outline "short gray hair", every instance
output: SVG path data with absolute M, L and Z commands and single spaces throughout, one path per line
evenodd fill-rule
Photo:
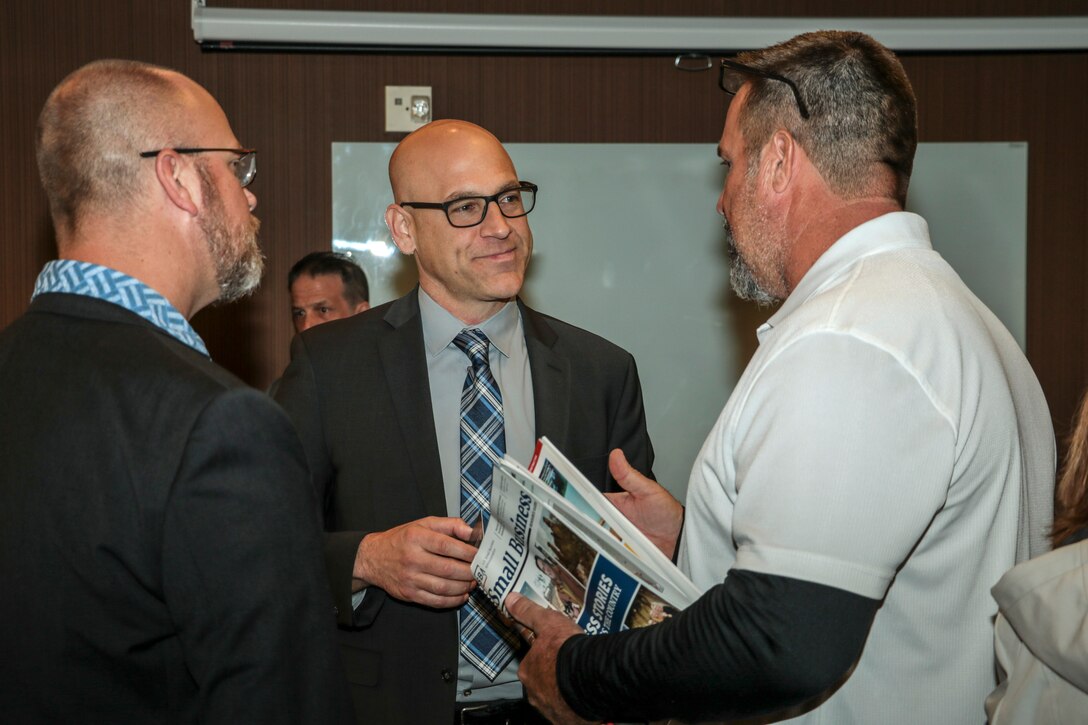
M 758 162 L 759 152 L 777 128 L 786 128 L 806 152 L 810 159 L 835 193 L 847 199 L 880 192 L 893 195 L 902 206 L 905 202 L 917 143 L 916 103 L 911 84 L 897 56 L 865 33 L 844 31 L 818 31 L 797 36 L 788 41 L 764 49 L 738 54 L 738 62 L 787 77 L 796 84 L 811 117 L 802 120 L 791 89 L 784 83 L 753 76 L 748 79 L 751 87 L 739 121 L 750 165 Z M 889 169 L 895 181 L 888 184 Z
M 85 65 L 67 76 L 50 94 L 39 117 L 37 132 L 37 157 L 42 186 L 48 198 L 55 225 L 75 231 L 82 211 L 91 206 L 109 212 L 138 196 L 140 164 L 150 163 L 140 158 L 139 152 L 153 149 L 147 146 L 172 136 L 168 131 L 180 115 L 180 90 L 169 69 L 130 60 L 101 60 Z

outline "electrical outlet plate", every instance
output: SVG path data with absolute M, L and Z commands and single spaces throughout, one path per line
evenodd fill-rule
M 415 86 L 385 86 L 385 132 L 410 132 L 429 122 L 432 117 L 432 100 L 431 87 Z

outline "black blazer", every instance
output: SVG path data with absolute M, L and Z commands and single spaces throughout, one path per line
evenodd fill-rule
M 0 334 L 0 579 L 0 719 L 11 722 L 152 723 L 325 723 L 351 720 L 350 704 L 337 651 L 331 599 L 321 570 L 320 531 L 302 449 L 287 417 L 262 393 L 249 389 L 205 357 L 134 314 L 108 302 L 70 294 L 42 294 L 26 313 Z
M 448 516 L 434 425 L 417 292 L 355 316 L 318 326 L 294 338 L 291 362 L 275 394 L 299 430 L 323 508 L 326 529 L 325 556 L 341 629 L 341 643 L 360 723 L 441 723 L 452 719 L 457 681 L 458 639 L 456 610 L 436 610 L 399 601 L 372 586 L 357 612 L 351 611 L 351 576 L 357 548 L 363 536 L 430 515 Z M 548 435 L 597 486 L 615 488 L 606 469 L 610 450 L 621 447 L 637 469 L 652 476 L 653 449 L 647 436 L 640 384 L 632 356 L 598 336 L 536 312 L 520 303 L 532 378 L 537 436 Z

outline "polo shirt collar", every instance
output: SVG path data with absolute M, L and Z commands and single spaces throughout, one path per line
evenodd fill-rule
M 864 257 L 893 251 L 909 249 L 932 249 L 927 222 L 917 214 L 902 211 L 887 213 L 859 225 L 842 236 L 818 258 L 780 307 L 756 332 L 761 341 L 764 334 L 779 325 L 797 308 L 828 285 L 836 282 L 844 272 Z

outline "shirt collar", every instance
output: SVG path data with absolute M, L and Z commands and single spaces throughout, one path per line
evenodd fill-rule
M 913 248 L 918 249 L 932 249 L 927 222 L 920 216 L 909 212 L 890 212 L 868 221 L 852 229 L 841 237 L 818 258 L 780 307 L 756 332 L 759 337 L 780 324 L 796 309 L 827 286 L 836 282 L 844 272 L 865 257 L 880 253 Z
M 443 352 L 452 342 L 458 333 L 465 329 L 481 329 L 488 338 L 492 347 L 508 358 L 514 348 L 520 319 L 520 314 L 516 301 L 512 300 L 504 305 L 499 311 L 482 323 L 468 326 L 437 303 L 420 286 L 418 295 L 424 342 L 428 355 L 433 358 Z
M 37 279 L 32 298 L 48 293 L 64 293 L 86 296 L 115 304 L 141 317 L 181 342 L 208 357 L 206 345 L 182 314 L 163 296 L 142 282 L 128 275 L 104 266 L 81 261 L 64 259 L 51 261 L 46 264 Z

